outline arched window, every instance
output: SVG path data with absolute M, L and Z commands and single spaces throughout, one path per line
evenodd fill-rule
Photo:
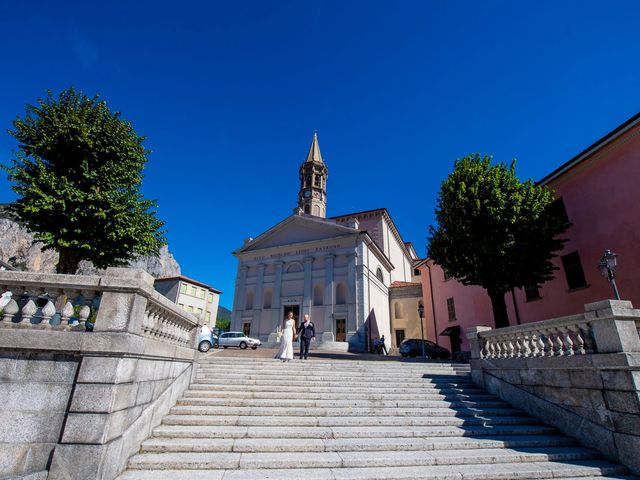
M 307 175 L 305 181 L 305 186 L 310 186 L 311 184 L 311 175 Z
M 249 310 L 253 309 L 254 294 L 251 290 L 247 292 L 246 297 L 245 306 L 245 310 Z
M 289 264 L 286 269 L 286 273 L 297 273 L 302 271 L 302 267 L 300 263 L 296 262 Z
M 310 214 L 310 207 L 307 203 L 304 207 L 304 213 L 306 214 Z
M 313 302 L 314 306 L 319 306 L 323 305 L 323 299 L 324 291 L 322 285 L 317 285 L 314 287 L 313 296 Z
M 339 283 L 336 287 L 336 304 L 340 305 L 341 304 L 346 304 L 346 287 L 343 283 Z
M 404 318 L 404 308 L 401 302 L 395 302 L 394 307 L 394 317 L 398 319 Z
M 376 276 L 380 282 L 384 283 L 384 278 L 382 270 L 379 266 L 376 270 Z
M 267 289 L 264 293 L 263 306 L 264 309 L 270 309 L 272 304 L 272 291 Z
M 315 186 L 320 187 L 321 185 L 321 177 L 319 175 L 315 175 Z

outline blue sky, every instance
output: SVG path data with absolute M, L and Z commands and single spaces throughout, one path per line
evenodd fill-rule
M 519 177 L 539 179 L 640 110 L 640 44 L 637 40 L 640 3 L 617 1 L 366 1 L 276 0 L 272 1 L 178 2 L 147 1 L 63 2 L 3 2 L 0 7 L 0 163 L 9 163 L 16 142 L 5 132 L 13 120 L 49 88 L 55 92 L 72 85 L 90 95 L 99 93 L 131 123 L 153 151 L 146 172 L 143 194 L 160 202 L 159 216 L 167 222 L 169 245 L 186 275 L 208 283 L 224 292 L 220 304 L 231 308 L 237 262 L 231 254 L 248 235 L 254 237 L 290 214 L 296 204 L 299 168 L 316 128 L 328 171 L 328 215 L 387 207 L 406 241 L 412 241 L 422 256 L 440 182 L 450 173 L 454 159 L 476 151 L 506 162 L 516 157 Z M 0 174 L 0 203 L 15 200 L 5 177 Z

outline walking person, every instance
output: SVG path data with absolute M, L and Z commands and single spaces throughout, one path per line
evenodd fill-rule
M 386 343 L 384 335 L 382 335 L 379 341 L 379 349 L 378 353 L 382 353 L 383 350 L 384 352 L 384 354 L 387 355 L 389 354 L 386 345 Z
M 289 361 L 293 359 L 293 342 L 296 332 L 295 321 L 293 317 L 293 312 L 290 311 L 285 319 L 282 332 L 281 342 L 281 346 L 279 351 L 275 358 L 279 359 L 285 362 Z
M 308 314 L 304 314 L 304 322 L 299 325 L 298 331 L 300 339 L 300 359 L 307 359 L 308 357 L 309 347 L 311 340 L 315 338 L 315 328 L 313 324 L 310 320 Z

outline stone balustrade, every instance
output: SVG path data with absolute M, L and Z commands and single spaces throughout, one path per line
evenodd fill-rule
M 0 478 L 27 478 L 35 480 L 113 480 L 124 468 L 127 462 L 193 379 L 198 319 L 180 308 L 153 289 L 153 277 L 142 271 L 114 268 L 99 276 L 82 276 L 0 271 L 0 434 Z
M 484 326 L 475 327 L 466 331 L 471 347 L 471 373 L 474 381 L 496 395 L 559 429 L 583 443 L 602 452 L 605 456 L 625 464 L 636 474 L 640 474 L 640 458 L 636 455 L 640 448 L 640 323 L 640 311 L 627 301 L 607 300 L 586 305 L 582 314 L 493 330 Z

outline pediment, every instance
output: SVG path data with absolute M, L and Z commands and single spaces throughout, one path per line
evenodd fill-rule
M 359 230 L 339 224 L 334 221 L 320 218 L 303 215 L 292 215 L 277 225 L 268 230 L 236 252 L 239 253 L 309 242 L 320 241 L 359 233 Z

